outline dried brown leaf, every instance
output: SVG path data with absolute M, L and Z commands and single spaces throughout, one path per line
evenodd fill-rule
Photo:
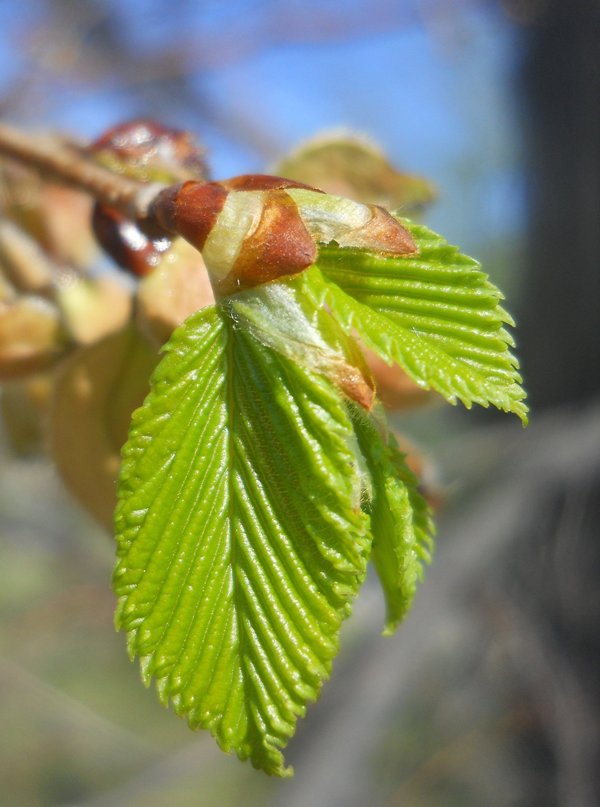
M 78 350 L 61 367 L 56 379 L 49 415 L 49 444 L 50 452 L 66 485 L 85 508 L 105 527 L 112 529 L 112 515 L 116 500 L 116 482 L 120 461 L 120 449 L 125 442 L 132 411 L 141 404 L 148 390 L 150 375 L 158 359 L 157 352 L 132 324 L 92 346 Z

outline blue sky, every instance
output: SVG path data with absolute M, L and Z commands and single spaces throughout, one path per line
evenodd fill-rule
M 26 67 L 39 84 L 36 104 L 19 111 L 19 121 L 34 126 L 55 126 L 93 137 L 105 128 L 132 115 L 147 114 L 197 131 L 208 146 L 215 177 L 264 169 L 270 160 L 318 131 L 345 126 L 379 140 L 395 163 L 432 179 L 440 188 L 440 199 L 427 221 L 467 250 L 477 251 L 481 243 L 518 236 L 522 228 L 523 200 L 518 138 L 511 84 L 519 44 L 515 32 L 492 4 L 456 3 L 456 11 L 439 16 L 423 14 L 416 0 L 380 4 L 384 14 L 397 7 L 385 26 L 365 14 L 366 3 L 353 0 L 315 5 L 311 0 L 271 2 L 173 2 L 134 0 L 124 3 L 111 0 L 100 5 L 111 19 L 117 21 L 124 46 L 137 55 L 182 44 L 189 52 L 188 96 L 183 104 L 173 97 L 165 110 L 144 86 L 89 76 L 77 69 L 77 56 L 72 67 L 52 62 L 52 48 L 44 32 L 48 7 L 39 0 L 0 3 L 0 90 L 7 91 Z M 351 36 L 327 37 L 318 29 L 303 31 L 304 20 L 321 7 L 325 27 L 342 14 L 349 23 L 356 22 Z M 207 104 L 212 113 L 207 121 L 201 113 Z

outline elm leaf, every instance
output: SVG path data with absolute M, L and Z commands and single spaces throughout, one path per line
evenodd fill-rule
M 220 746 L 272 774 L 288 776 L 281 753 L 308 701 L 315 699 L 337 653 L 339 628 L 363 579 L 370 545 L 367 515 L 361 511 L 362 482 L 352 421 L 342 395 L 326 377 L 315 373 L 260 342 L 232 316 L 229 301 L 199 311 L 175 331 L 152 378 L 151 393 L 135 415 L 123 456 L 116 520 L 118 559 L 113 582 L 119 598 L 116 626 L 127 631 L 130 653 L 140 658 L 143 681 L 156 680 L 158 692 L 194 728 L 209 728 Z
M 311 268 L 313 294 L 320 303 L 326 305 L 347 332 L 356 332 L 364 343 L 389 363 L 398 363 L 422 388 L 433 388 L 453 404 L 459 399 L 468 408 L 474 403 L 486 406 L 491 404 L 505 411 L 515 413 L 526 423 L 527 413 L 517 360 L 509 349 L 515 344 L 504 326 L 515 324 L 500 304 L 503 295 L 487 278 L 477 261 L 464 255 L 426 227 L 401 219 L 402 224 L 410 231 L 419 249 L 418 254 L 395 257 L 333 246 L 321 247 L 318 260 L 321 277 Z
M 363 506 L 370 518 L 373 539 L 371 559 L 381 582 L 387 606 L 387 616 L 384 634 L 391 635 L 408 611 L 413 600 L 417 584 L 422 576 L 422 564 L 429 562 L 434 530 L 429 507 L 418 489 L 417 479 L 407 466 L 404 455 L 399 451 L 393 435 L 387 432 L 383 413 L 368 413 L 353 405 L 352 413 L 359 446 L 365 458 L 371 481 L 371 495 Z

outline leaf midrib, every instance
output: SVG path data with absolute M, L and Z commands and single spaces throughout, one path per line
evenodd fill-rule
M 227 419 L 227 445 L 228 467 L 227 482 L 228 508 L 228 536 L 232 591 L 232 600 L 238 645 L 237 654 L 242 684 L 246 702 L 252 701 L 248 678 L 244 666 L 244 661 L 247 642 L 243 622 L 240 618 L 242 604 L 240 600 L 240 588 L 237 577 L 238 550 L 234 536 L 234 530 L 236 507 L 235 487 L 233 470 L 236 466 L 235 429 L 235 420 L 238 410 L 235 400 L 234 375 L 234 330 L 229 311 L 222 307 L 218 307 L 223 324 L 226 343 L 224 352 L 225 392 Z M 224 716 L 226 713 L 234 686 L 232 686 L 223 711 Z M 239 711 L 236 726 L 237 732 L 242 716 L 243 710 Z M 248 723 L 253 717 L 248 713 Z

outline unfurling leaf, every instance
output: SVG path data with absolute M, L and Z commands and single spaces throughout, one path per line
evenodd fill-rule
M 387 619 L 384 634 L 389 635 L 394 631 L 411 606 L 417 583 L 422 575 L 422 563 L 429 562 L 432 544 L 433 526 L 428 506 L 418 490 L 416 478 L 409 469 L 392 436 L 386 433 L 385 421 L 377 419 L 354 407 L 353 416 L 359 446 L 365 457 L 371 480 L 372 494 L 363 506 L 370 518 L 373 541 L 371 557 L 383 588 L 387 606 Z
M 61 257 L 84 254 L 70 238 L 71 221 L 62 218 L 54 240 L 35 214 L 31 230 L 55 258 L 51 261 L 7 226 L 0 233 L 0 379 L 15 378 L 52 366 L 70 347 L 86 345 L 59 365 L 47 410 L 53 456 L 70 489 L 105 524 L 111 516 L 120 448 L 131 410 L 143 397 L 159 344 L 181 318 L 191 314 L 169 339 L 144 404 L 136 411 L 123 452 L 115 520 L 119 551 L 113 586 L 119 598 L 116 624 L 127 632 L 130 654 L 139 658 L 144 682 L 155 680 L 159 696 L 194 727 L 209 729 L 222 747 L 274 775 L 289 775 L 281 753 L 307 703 L 317 698 L 337 651 L 340 628 L 362 583 L 370 555 L 383 587 L 387 610 L 384 633 L 390 634 L 407 612 L 430 549 L 433 532 L 428 504 L 386 425 L 364 346 L 391 366 L 400 366 L 421 390 L 434 390 L 453 403 L 492 405 L 526 419 L 527 412 L 500 294 L 477 265 L 430 231 L 391 214 L 371 199 L 368 178 L 376 174 L 380 193 L 406 191 L 405 201 L 418 202 L 422 187 L 409 187 L 376 151 L 347 143 L 341 179 L 348 179 L 350 162 L 361 160 L 361 200 L 332 195 L 293 179 L 250 174 L 219 182 L 207 181 L 203 157 L 189 136 L 142 120 L 112 130 L 89 149 L 90 159 L 136 180 L 122 197 L 102 181 L 101 199 L 119 200 L 118 211 L 98 202 L 92 219 L 96 237 L 118 265 L 134 276 L 135 295 L 107 280 L 68 270 L 72 285 L 65 285 Z M 183 239 L 203 256 L 180 249 Z
M 391 364 L 398 363 L 422 388 L 433 388 L 453 404 L 459 399 L 468 408 L 474 403 L 486 406 L 491 404 L 505 411 L 516 413 L 526 424 L 527 412 L 516 357 L 509 351 L 514 343 L 504 324 L 513 325 L 512 319 L 500 305 L 501 293 L 488 280 L 477 261 L 464 255 L 426 227 L 403 220 L 403 224 L 411 233 L 418 248 L 418 253 L 397 258 L 356 250 L 341 250 L 333 246 L 320 248 L 318 262 L 321 278 L 314 266 L 311 270 L 316 304 L 325 304 L 347 332 L 356 332 L 364 344 Z
M 362 475 L 352 422 L 341 394 L 330 381 L 258 340 L 250 330 L 241 328 L 226 303 L 200 311 L 174 333 L 152 381 L 152 392 L 135 416 L 123 459 L 116 523 L 119 559 L 113 582 L 120 601 L 116 624 L 128 631 L 130 652 L 140 657 L 144 681 L 156 678 L 159 695 L 193 726 L 209 728 L 223 749 L 232 750 L 272 774 L 287 775 L 281 752 L 308 700 L 314 700 L 337 652 L 339 627 L 364 576 L 370 541 L 367 516 L 361 511 Z

